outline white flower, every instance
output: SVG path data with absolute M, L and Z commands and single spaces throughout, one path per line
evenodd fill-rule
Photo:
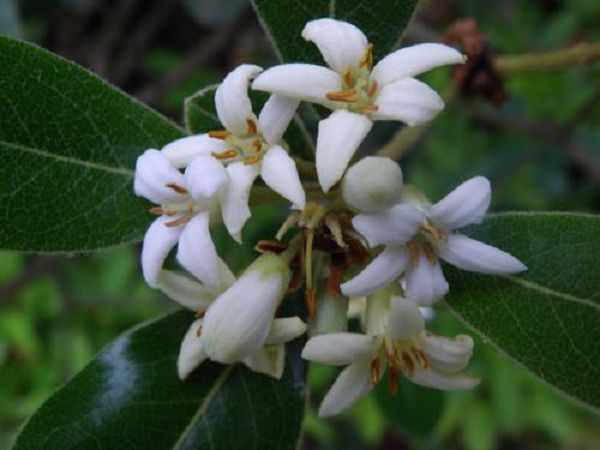
M 273 320 L 271 328 L 263 344 L 260 348 L 240 361 L 255 372 L 263 373 L 277 379 L 282 377 L 285 360 L 285 343 L 292 340 L 306 332 L 306 324 L 296 316 L 289 318 L 278 318 Z M 191 325 L 182 342 L 177 364 L 178 372 L 180 379 L 185 380 L 193 370 L 208 358 L 203 341 L 203 327 L 204 319 L 198 319 Z
M 329 68 L 307 64 L 285 64 L 268 69 L 256 78 L 252 88 L 295 99 L 317 103 L 336 111 L 330 117 L 320 122 L 316 154 L 317 173 L 322 187 L 326 193 L 340 178 L 356 150 L 372 126 L 372 120 L 395 120 L 414 125 L 428 121 L 444 108 L 444 101 L 431 88 L 412 77 L 439 66 L 464 62 L 464 57 L 453 48 L 440 44 L 421 44 L 401 49 L 386 56 L 372 68 L 372 46 L 362 32 L 352 24 L 332 19 L 317 19 L 307 23 L 302 33 L 303 38 L 316 44 Z
M 202 337 L 204 351 L 211 360 L 223 363 L 230 363 L 243 360 L 260 349 L 264 345 L 272 325 L 276 311 L 287 289 L 291 274 L 286 262 L 276 255 L 266 254 L 256 259 L 233 285 L 219 296 L 209 308 L 204 318 Z
M 292 203 L 294 208 L 303 210 L 305 203 L 305 196 L 294 161 L 283 147 L 282 137 L 298 106 L 298 101 L 273 95 L 265 104 L 257 119 L 253 112 L 248 93 L 248 81 L 261 71 L 261 67 L 250 65 L 241 65 L 228 74 L 216 91 L 215 99 L 218 116 L 225 129 L 200 136 L 203 141 L 194 144 L 194 149 L 178 154 L 176 159 L 182 163 L 190 160 L 193 154 L 201 154 L 207 151 L 227 165 L 230 182 L 221 203 L 222 207 L 223 220 L 229 232 L 237 241 L 241 241 L 241 231 L 250 214 L 248 203 L 251 187 L 259 174 L 267 185 Z
M 141 259 L 144 278 L 151 287 L 169 290 L 175 289 L 172 276 L 165 275 L 166 271 L 162 270 L 163 263 L 174 246 L 178 244 L 177 259 L 182 266 L 204 284 L 207 294 L 213 294 L 221 291 L 230 281 L 231 274 L 225 265 L 218 256 L 209 231 L 210 211 L 218 207 L 218 198 L 227 187 L 229 176 L 224 167 L 216 160 L 209 156 L 197 156 L 183 174 L 175 168 L 167 156 L 161 151 L 151 149 L 146 151 L 137 159 L 135 172 L 134 189 L 136 195 L 143 197 L 160 206 L 151 209 L 154 213 L 160 215 L 150 226 L 145 235 Z
M 342 183 L 342 192 L 345 202 L 359 211 L 368 212 L 377 212 L 391 207 L 400 201 L 403 181 L 402 170 L 396 162 L 389 158 L 383 157 L 369 156 L 362 159 L 348 169 Z
M 347 366 L 340 374 L 326 395 L 319 409 L 319 416 L 324 417 L 337 414 L 350 406 L 367 393 L 379 382 L 385 370 L 389 366 L 389 388 L 392 393 L 396 392 L 398 375 L 403 375 L 415 383 L 428 387 L 446 390 L 468 389 L 478 385 L 478 380 L 467 375 L 464 371 L 472 355 L 473 341 L 469 336 L 460 335 L 452 339 L 429 334 L 424 329 L 424 320 L 418 307 L 412 301 L 384 294 L 374 299 L 370 298 L 367 302 L 367 334 L 349 333 L 334 333 L 313 337 L 306 344 L 302 353 L 303 358 L 324 364 Z
M 466 181 L 434 205 L 419 203 L 401 203 L 383 212 L 372 214 L 359 214 L 353 218 L 353 227 L 363 235 L 371 247 L 385 245 L 384 250 L 360 273 L 353 279 L 341 285 L 342 292 L 351 297 L 359 297 L 379 289 L 405 274 L 405 292 L 407 297 L 423 306 L 429 306 L 444 296 L 449 288 L 441 269 L 438 257 L 461 269 L 487 274 L 509 274 L 526 270 L 526 266 L 513 256 L 497 248 L 469 238 L 455 230 L 469 224 L 479 223 L 483 220 L 491 200 L 490 182 L 480 175 Z

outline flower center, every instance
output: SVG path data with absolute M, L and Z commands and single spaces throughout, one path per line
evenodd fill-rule
M 371 359 L 371 381 L 375 385 L 380 382 L 382 375 L 382 363 L 388 362 L 390 369 L 388 379 L 388 389 L 391 394 L 396 394 L 398 383 L 398 376 L 403 375 L 409 377 L 413 377 L 417 365 L 424 369 L 429 368 L 429 362 L 424 352 L 421 350 L 419 342 L 419 335 L 403 340 L 394 340 L 388 336 L 383 337 L 375 358 Z
M 379 89 L 378 83 L 374 80 L 369 79 L 373 60 L 373 47 L 370 43 L 366 49 L 365 54 L 359 63 L 358 67 L 349 67 L 345 69 L 342 78 L 342 89 L 339 91 L 328 92 L 325 97 L 331 101 L 337 103 L 338 108 L 345 108 L 352 112 L 368 115 L 377 111 L 378 107 L 374 102 Z
M 162 216 L 180 216 L 165 224 L 166 227 L 177 227 L 185 224 L 191 220 L 194 214 L 195 214 L 199 211 L 199 207 L 193 200 L 189 198 L 187 189 L 186 188 L 175 183 L 169 183 L 166 186 L 182 196 L 182 202 L 164 204 L 152 207 L 149 210 L 151 214 Z
M 210 137 L 224 140 L 230 148 L 220 152 L 213 152 L 212 156 L 222 161 L 226 164 L 241 161 L 245 164 L 256 164 L 260 162 L 269 146 L 260 132 L 256 123 L 252 118 L 246 118 L 247 128 L 247 133 L 242 136 L 235 135 L 225 130 L 220 130 L 212 131 L 208 133 Z

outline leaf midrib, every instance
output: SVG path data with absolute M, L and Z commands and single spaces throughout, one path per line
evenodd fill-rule
M 200 405 L 198 409 L 194 414 L 179 438 L 172 448 L 172 450 L 177 450 L 181 448 L 180 446 L 184 443 L 196 422 L 206 411 L 210 406 L 213 400 L 216 396 L 220 388 L 227 379 L 234 367 L 234 365 L 228 365 L 215 381 L 214 385 L 209 391 Z
M 90 169 L 103 171 L 109 173 L 125 176 L 129 178 L 133 177 L 134 173 L 132 170 L 120 167 L 115 167 L 98 163 L 77 159 L 70 157 L 55 154 L 48 151 L 34 148 L 6 141 L 0 141 L 0 145 L 13 148 L 19 151 L 30 153 L 46 158 L 53 159 L 63 163 L 81 166 Z

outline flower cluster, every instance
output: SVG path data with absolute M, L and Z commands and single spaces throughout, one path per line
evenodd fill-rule
M 160 150 L 150 148 L 137 159 L 134 192 L 155 204 L 150 211 L 157 216 L 144 237 L 141 266 L 147 283 L 198 314 L 183 340 L 178 361 L 178 374 L 183 380 L 206 359 L 226 364 L 241 362 L 252 370 L 280 379 L 284 369 L 285 343 L 305 334 L 308 325 L 299 317 L 281 317 L 280 306 L 287 292 L 303 288 L 312 330 L 302 353 L 304 359 L 345 367 L 327 395 L 319 411 L 321 416 L 337 414 L 378 384 L 385 370 L 389 368 L 389 391 L 395 392 L 400 374 L 421 385 L 441 389 L 467 389 L 479 382 L 465 372 L 473 350 L 473 339 L 462 334 L 452 339 L 427 333 L 421 307 L 435 305 L 450 289 L 439 264 L 440 259 L 461 269 L 488 274 L 516 273 L 527 269 L 519 260 L 501 250 L 463 235 L 455 230 L 483 220 L 491 200 L 490 182 L 482 177 L 471 178 L 435 204 L 418 191 L 404 187 L 401 168 L 391 159 L 369 155 L 347 168 L 375 120 L 397 120 L 409 126 L 431 120 L 445 105 L 439 94 L 413 77 L 435 67 L 465 62 L 461 53 L 442 44 L 423 44 L 397 50 L 373 65 L 373 48 L 361 31 L 350 23 L 323 18 L 307 23 L 301 35 L 318 46 L 329 68 L 307 64 L 285 64 L 265 70 L 253 65 L 240 65 L 225 78 L 215 93 L 216 110 L 224 129 L 176 140 Z M 219 256 L 210 234 L 211 224 L 223 223 L 233 239 L 242 243 L 242 231 L 251 214 L 248 204 L 252 189 L 259 175 L 265 185 L 290 204 L 292 211 L 273 240 L 256 243 L 261 255 L 237 278 Z M 306 179 L 300 177 L 292 150 L 283 137 L 301 101 L 317 104 L 334 111 L 319 122 L 314 162 L 304 160 Z M 347 333 L 348 300 L 361 298 L 364 333 Z M 248 88 L 271 93 L 257 118 L 248 95 Z M 165 261 L 175 247 L 180 270 L 167 269 Z

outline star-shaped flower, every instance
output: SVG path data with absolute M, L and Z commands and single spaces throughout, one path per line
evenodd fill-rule
M 255 180 L 259 175 L 269 187 L 290 201 L 295 209 L 304 209 L 305 193 L 301 184 L 295 163 L 284 148 L 282 137 L 294 115 L 299 101 L 273 95 L 268 99 L 257 118 L 252 110 L 251 102 L 248 96 L 248 81 L 263 70 L 259 67 L 252 65 L 241 65 L 227 75 L 216 91 L 215 100 L 218 117 L 225 129 L 189 138 L 186 142 L 185 149 L 179 148 L 171 157 L 183 165 L 197 156 L 210 154 L 226 165 L 230 180 L 222 202 L 222 210 L 223 220 L 230 234 L 237 240 L 241 241 L 241 231 L 250 214 L 248 203 L 251 188 Z
M 229 271 L 220 259 L 210 236 L 209 225 L 211 211 L 218 209 L 219 198 L 226 189 L 229 182 L 229 175 L 221 163 L 209 156 L 198 156 L 187 167 L 185 173 L 181 173 L 172 163 L 165 153 L 154 149 L 148 149 L 137 159 L 133 188 L 136 194 L 160 206 L 152 208 L 152 212 L 160 216 L 149 227 L 144 238 L 141 261 L 145 280 L 151 287 L 166 289 L 170 279 L 162 268 L 165 260 L 172 249 L 178 244 L 176 257 L 179 263 L 205 285 L 210 292 L 219 292 L 227 282 Z
M 367 334 L 351 333 L 335 333 L 316 336 L 307 341 L 302 353 L 303 358 L 324 364 L 347 366 L 340 374 L 326 395 L 319 409 L 319 416 L 324 417 L 337 414 L 350 406 L 367 393 L 380 381 L 385 370 L 389 367 L 389 389 L 392 394 L 397 390 L 397 376 L 403 375 L 413 382 L 428 387 L 446 390 L 468 389 L 478 385 L 478 380 L 464 373 L 472 354 L 473 341 L 469 336 L 461 335 L 451 339 L 427 333 L 424 328 L 424 319 L 417 305 L 411 301 L 397 296 L 390 296 L 383 293 L 376 298 L 368 298 L 367 303 Z
M 319 123 L 316 157 L 317 172 L 322 188 L 326 192 L 341 178 L 354 153 L 371 128 L 374 120 L 397 120 L 412 126 L 428 121 L 444 108 L 444 101 L 430 87 L 412 77 L 439 66 L 464 62 L 464 56 L 450 47 L 440 44 L 421 44 L 401 49 L 386 56 L 373 67 L 372 46 L 362 32 L 354 25 L 341 21 L 326 18 L 309 21 L 302 32 L 303 38 L 316 44 L 329 68 L 315 65 L 298 63 L 281 65 L 268 69 L 254 80 L 252 88 L 291 98 L 320 104 L 335 111 Z
M 470 224 L 480 223 L 486 214 L 491 198 L 491 188 L 488 180 L 480 176 L 466 181 L 434 205 L 418 202 L 400 203 L 385 211 L 372 214 L 358 214 L 352 221 L 354 228 L 363 235 L 371 247 L 385 245 L 384 250 L 360 273 L 354 278 L 341 285 L 342 292 L 349 297 L 360 297 L 377 290 L 405 275 L 405 295 L 422 306 L 429 306 L 444 296 L 450 290 L 439 263 L 439 258 L 461 269 L 487 274 L 509 274 L 526 270 L 526 266 L 513 256 L 499 249 L 468 237 L 454 230 Z

